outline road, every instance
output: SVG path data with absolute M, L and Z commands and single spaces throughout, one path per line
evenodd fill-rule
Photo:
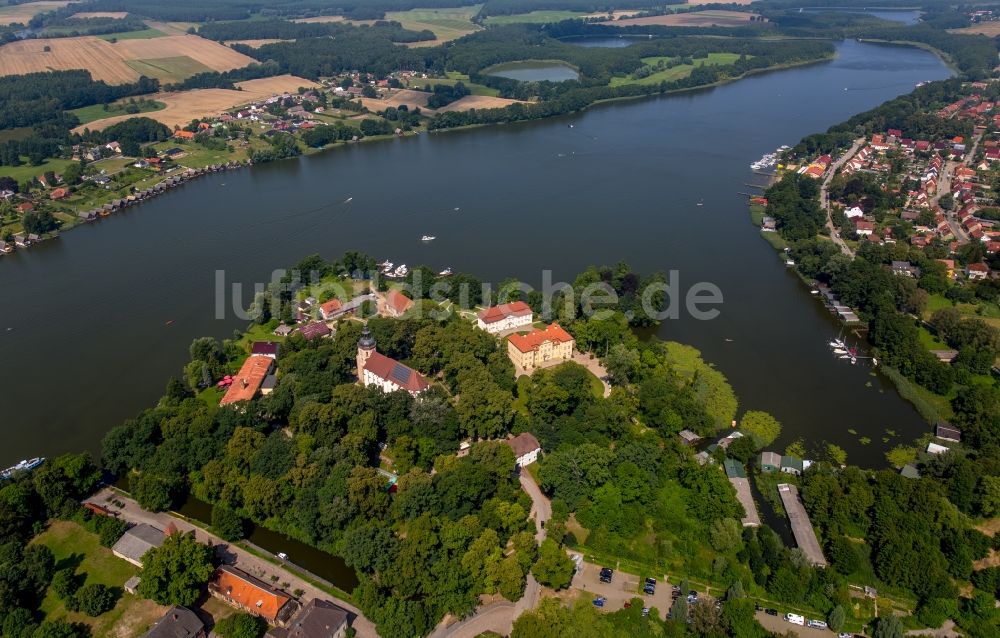
M 834 176 L 843 164 L 847 162 L 860 148 L 865 143 L 866 138 L 862 137 L 854 141 L 852 147 L 835 161 L 828 169 L 821 186 L 820 198 L 826 212 L 826 225 L 830 233 L 830 238 L 841 250 L 846 255 L 853 257 L 854 253 L 839 235 L 839 231 L 835 227 L 832 221 L 831 208 L 828 193 L 828 186 Z
M 275 574 L 278 578 L 278 582 L 289 583 L 288 590 L 302 589 L 304 593 L 301 599 L 306 600 L 313 598 L 330 600 L 350 612 L 353 617 L 351 624 L 361 638 L 379 638 L 374 624 L 364 617 L 359 609 L 349 603 L 336 598 L 305 581 L 294 572 L 260 558 L 184 520 L 166 513 L 155 513 L 144 510 L 133 500 L 109 489 L 104 489 L 84 501 L 105 507 L 107 497 L 113 495 L 116 500 L 126 503 L 124 508 L 113 508 L 123 519 L 136 524 L 145 523 L 164 530 L 171 523 L 181 532 L 194 531 L 196 538 L 200 541 L 212 544 L 225 557 L 224 561 L 266 582 Z
M 484 632 L 492 631 L 502 635 L 510 635 L 514 620 L 523 613 L 537 606 L 541 593 L 541 586 L 529 572 L 524 593 L 516 603 L 504 601 L 490 604 L 479 608 L 473 615 L 463 620 L 445 627 L 439 626 L 428 638 L 474 638 Z M 532 500 L 531 515 L 534 519 L 536 528 L 536 540 L 539 544 L 545 540 L 547 532 L 543 524 L 551 518 L 551 503 L 527 471 L 522 471 L 519 476 L 522 487 Z

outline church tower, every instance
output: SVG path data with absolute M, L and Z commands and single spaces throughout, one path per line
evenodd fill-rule
M 357 361 L 357 375 L 360 382 L 364 383 L 364 371 L 365 365 L 373 352 L 376 350 L 376 340 L 372 336 L 366 324 L 363 329 L 362 334 L 358 342 Z

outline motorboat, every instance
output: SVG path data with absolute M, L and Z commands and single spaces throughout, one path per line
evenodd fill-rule
M 0 472 L 0 478 L 9 479 L 13 477 L 16 473 L 33 470 L 45 462 L 45 457 L 33 457 L 35 458 L 23 460 L 12 466 Z
M 443 270 L 439 272 L 439 276 L 450 276 L 454 273 L 451 267 L 448 267 Z
M 421 241 L 425 242 L 429 242 L 434 240 L 435 238 L 436 240 L 436 236 L 428 235 L 424 235 L 421 237 Z

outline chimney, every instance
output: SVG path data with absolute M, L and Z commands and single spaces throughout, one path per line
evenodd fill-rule
M 245 379 L 241 379 L 241 382 L 242 386 L 244 389 L 248 387 L 248 381 Z

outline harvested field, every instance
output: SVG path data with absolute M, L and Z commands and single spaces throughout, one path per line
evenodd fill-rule
M 293 40 L 271 39 L 249 39 L 247 40 L 236 40 L 226 41 L 223 43 L 227 46 L 234 44 L 241 44 L 253 48 L 258 48 L 264 45 L 278 43 L 278 42 L 295 41 Z
M 698 6 L 708 4 L 715 4 L 719 3 L 719 0 L 687 0 L 686 4 L 694 6 Z M 756 0 L 726 0 L 725 4 L 749 5 Z
M 327 16 L 319 16 L 304 18 L 293 19 L 292 22 L 307 23 L 326 23 L 345 22 L 346 20 L 345 16 L 333 15 Z
M 720 10 L 708 10 L 710 11 L 689 12 L 639 18 L 632 18 L 605 22 L 601 24 L 624 27 L 629 26 L 656 25 L 682 27 L 706 27 L 710 26 L 729 27 L 741 26 L 749 24 L 752 13 Z
M 958 29 L 949 29 L 949 32 L 958 34 L 973 35 L 979 34 L 994 37 L 1000 35 L 1000 21 L 985 22 Z
M 481 29 L 471 19 L 476 16 L 483 5 L 472 5 L 467 7 L 432 9 L 414 9 L 402 12 L 386 12 L 386 20 L 397 21 L 406 29 L 417 31 L 426 29 L 431 31 L 436 35 L 436 40 L 410 43 L 414 46 L 433 46 L 442 42 L 457 39 Z
M 102 39 L 88 36 L 71 38 L 35 39 L 17 41 L 0 47 L 0 76 L 55 70 L 85 69 L 90 71 L 95 80 L 103 80 L 113 85 L 135 81 L 142 73 L 168 81 L 178 81 L 195 73 L 207 70 L 224 71 L 245 66 L 251 63 L 252 59 L 218 43 L 189 34 L 156 38 L 120 40 L 114 44 Z M 47 52 L 43 51 L 46 46 L 51 49 Z
M 406 105 L 410 109 L 417 107 L 423 109 L 427 109 L 427 104 L 430 94 L 425 92 L 405 89 L 403 89 L 383 99 L 360 98 L 362 104 L 370 110 L 375 111 L 382 111 L 389 107 L 393 107 L 397 108 L 402 105 Z
M 79 12 L 70 17 L 77 19 L 105 18 L 114 19 L 123 19 L 128 16 L 128 12 L 115 12 L 111 11 L 105 12 L 98 11 L 96 12 Z
M 167 108 L 138 115 L 122 115 L 96 120 L 86 125 L 90 130 L 100 130 L 132 117 L 145 116 L 161 122 L 170 128 L 186 125 L 193 119 L 210 116 L 240 105 L 286 92 L 295 92 L 300 87 L 313 87 L 317 85 L 309 80 L 288 75 L 248 81 L 236 84 L 243 90 L 213 89 L 205 89 L 166 93 L 160 93 L 145 97 L 164 103 Z M 81 126 L 74 131 L 81 132 L 85 126 Z
M 148 20 L 145 22 L 150 28 L 158 30 L 168 35 L 183 35 L 187 33 L 188 29 L 192 28 L 196 29 L 201 25 L 191 22 L 163 22 Z
M 617 20 L 625 18 L 629 18 L 642 12 L 639 10 L 615 10 L 610 12 L 602 12 L 592 13 L 586 16 L 587 19 L 600 18 L 604 18 L 608 20 Z
M 26 24 L 37 14 L 49 11 L 66 6 L 71 3 L 66 0 L 45 0 L 47 1 L 34 2 L 8 6 L 0 6 L 0 25 L 6 25 L 16 23 Z
M 522 103 L 516 100 L 487 96 L 470 95 L 464 97 L 441 108 L 436 111 L 437 112 L 467 111 L 473 109 L 479 109 L 502 108 L 513 104 Z
M 187 56 L 216 71 L 225 71 L 246 66 L 256 61 L 219 43 L 192 35 L 176 35 L 149 39 L 122 40 L 115 45 L 125 59 L 147 60 Z
M 134 81 L 140 76 L 127 65 L 122 57 L 117 51 L 115 45 L 95 37 L 77 37 L 72 38 L 38 39 L 21 40 L 0 47 L 0 75 L 13 75 L 54 70 L 88 69 L 95 80 L 103 80 L 111 84 L 120 84 Z M 46 46 L 51 47 L 49 52 L 43 51 Z

